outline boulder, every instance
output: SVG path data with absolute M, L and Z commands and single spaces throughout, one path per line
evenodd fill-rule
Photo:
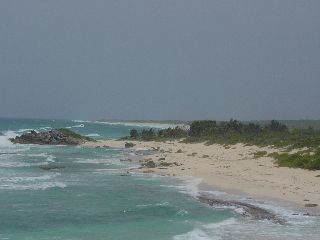
M 135 146 L 136 145 L 130 142 L 126 142 L 125 144 L 125 148 L 131 148 Z
M 156 167 L 156 163 L 155 165 L 154 161 L 147 161 L 149 162 L 145 163 L 145 166 L 149 168 L 155 168 Z

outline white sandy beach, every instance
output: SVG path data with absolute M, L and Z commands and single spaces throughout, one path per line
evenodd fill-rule
M 202 182 L 200 188 L 206 189 L 210 188 L 232 193 L 242 193 L 257 199 L 270 199 L 293 203 L 300 207 L 304 207 L 307 204 L 319 204 L 312 209 L 319 210 L 320 200 L 320 176 L 320 171 L 313 171 L 283 167 L 277 167 L 272 158 L 268 157 L 254 158 L 254 152 L 261 151 L 274 152 L 279 150 L 269 147 L 245 146 L 242 144 L 231 145 L 230 148 L 215 144 L 207 146 L 203 143 L 190 144 L 175 142 L 147 142 L 129 141 L 136 144 L 134 148 L 158 149 L 156 155 L 146 156 L 142 162 L 154 161 L 158 167 L 152 168 L 145 167 L 140 170 L 143 172 L 152 172 L 163 175 L 176 176 L 190 176 L 201 178 Z M 86 143 L 85 146 L 100 147 L 106 146 L 119 148 L 124 147 L 126 141 L 105 140 L 94 143 Z

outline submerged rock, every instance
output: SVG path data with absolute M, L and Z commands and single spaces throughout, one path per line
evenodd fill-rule
M 84 143 L 88 141 L 93 141 L 92 139 L 80 135 L 67 129 L 54 129 L 56 130 L 52 130 L 44 132 L 37 132 L 33 130 L 29 133 L 25 133 L 20 136 L 14 137 L 16 138 L 11 138 L 10 141 L 17 144 L 29 144 L 50 145 L 78 145 Z
M 49 171 L 51 170 L 55 170 L 64 169 L 65 167 L 66 166 L 52 165 L 46 165 L 38 167 L 43 170 Z

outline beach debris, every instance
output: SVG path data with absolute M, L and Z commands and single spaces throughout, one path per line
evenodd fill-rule
M 131 148 L 135 146 L 135 144 L 130 142 L 126 142 L 125 144 L 125 148 Z
M 143 173 L 154 173 L 154 171 L 149 169 L 148 170 L 144 170 Z
M 121 158 L 120 161 L 127 161 L 132 162 L 132 159 L 128 158 Z
M 175 152 L 178 153 L 183 153 L 182 149 L 179 149 Z
M 158 159 L 160 161 L 164 161 L 166 159 L 163 157 Z
M 172 163 L 166 162 L 162 162 L 158 165 L 161 167 L 167 167 L 172 165 Z
M 303 206 L 308 207 L 317 207 L 318 205 L 319 204 L 308 203 Z
M 208 158 L 210 156 L 205 154 L 201 157 L 204 158 Z

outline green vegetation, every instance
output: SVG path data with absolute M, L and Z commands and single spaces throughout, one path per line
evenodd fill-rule
M 315 152 L 309 151 L 303 151 L 296 153 L 292 154 L 286 153 L 276 153 L 270 154 L 277 162 L 279 166 L 286 167 L 302 168 L 312 170 L 319 170 L 320 168 L 320 148 L 317 148 Z
M 231 144 L 242 143 L 247 145 L 268 146 L 272 146 L 278 148 L 285 148 L 288 152 L 293 149 L 306 148 L 309 150 L 299 152 L 294 154 L 285 153 L 281 154 L 274 154 L 273 156 L 277 161 L 279 166 L 298 167 L 308 169 L 320 169 L 320 131 L 311 127 L 300 129 L 290 129 L 283 123 L 274 120 L 260 124 L 253 122 L 242 122 L 231 119 L 230 121 L 224 122 L 218 122 L 210 120 L 194 121 L 190 124 L 190 129 L 186 130 L 178 127 L 159 130 L 151 129 L 145 129 L 140 132 L 134 129 L 130 131 L 130 136 L 125 139 L 149 141 L 162 141 L 180 139 L 187 143 L 204 142 L 207 144 L 212 144 L 216 143 L 224 145 L 227 149 Z M 255 159 L 266 155 L 266 151 L 261 151 L 254 154 Z
M 80 139 L 88 141 L 92 141 L 94 140 L 88 137 L 84 136 L 83 136 L 75 132 L 65 128 L 58 128 L 60 129 L 55 129 L 66 136 L 78 139 Z
M 243 123 L 236 120 L 231 120 L 228 122 L 202 121 L 196 121 L 191 123 L 188 138 L 184 141 L 189 142 L 201 142 L 205 141 L 209 143 L 229 144 L 244 143 L 248 145 L 268 146 L 281 147 L 285 147 L 289 149 L 306 147 L 310 147 L 314 148 L 320 146 L 320 130 L 314 130 L 313 128 L 289 130 L 285 125 L 273 120 L 267 124 L 261 125 L 254 123 Z
M 254 158 L 258 158 L 263 157 L 267 155 L 267 152 L 265 151 L 258 151 L 254 153 Z
M 125 138 L 126 139 L 136 140 L 151 141 L 163 141 L 170 140 L 179 139 L 187 137 L 187 131 L 182 129 L 178 127 L 174 128 L 170 128 L 158 130 L 152 129 L 153 128 L 148 129 L 144 129 L 141 131 L 139 131 L 135 129 L 130 130 L 130 136 Z

